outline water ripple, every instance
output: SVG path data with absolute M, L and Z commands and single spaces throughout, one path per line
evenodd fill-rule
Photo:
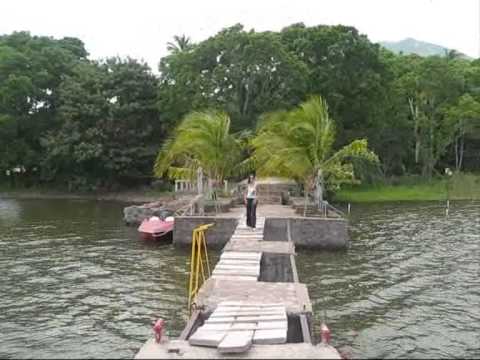
M 180 334 L 186 318 L 186 253 L 167 246 L 150 246 L 140 241 L 134 229 L 125 227 L 121 221 L 121 204 L 111 203 L 60 201 L 28 201 L 0 200 L 0 242 L 2 249 L 0 256 L 0 291 L 2 295 L 0 306 L 0 358 L 101 358 L 132 358 L 140 346 L 150 335 L 152 322 L 159 317 L 167 318 L 167 328 L 171 336 Z
M 323 309 L 327 310 L 328 323 L 332 330 L 335 346 L 348 348 L 355 358 L 445 358 L 460 357 L 465 358 L 480 357 L 480 224 L 480 203 L 464 202 L 454 202 L 449 217 L 445 218 L 444 209 L 441 204 L 431 203 L 385 204 L 357 205 L 351 221 L 351 245 L 348 251 L 332 253 L 300 252 L 297 263 L 300 279 L 308 285 L 314 308 L 316 320 L 316 332 L 323 315 Z

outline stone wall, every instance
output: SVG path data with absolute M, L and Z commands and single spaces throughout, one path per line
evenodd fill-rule
M 200 225 L 214 223 L 215 225 L 206 231 L 207 246 L 212 247 L 219 248 L 224 246 L 230 239 L 237 225 L 238 218 L 222 218 L 210 216 L 183 216 L 175 218 L 175 224 L 173 234 L 173 244 L 178 247 L 191 245 L 192 237 L 192 233 L 195 228 Z
M 265 221 L 264 230 L 264 240 L 269 241 L 288 241 L 287 226 L 287 222 L 285 218 L 273 218 L 267 217 Z
M 152 216 L 157 216 L 162 217 L 170 215 L 168 214 L 163 204 L 156 206 L 152 206 L 148 204 L 143 205 L 134 205 L 124 208 L 123 212 L 124 214 L 124 221 L 126 225 L 130 225 L 132 226 L 139 225 L 143 220 Z
M 348 247 L 349 238 L 348 229 L 348 223 L 346 219 L 316 218 L 290 217 L 292 218 L 266 218 L 264 239 L 268 241 L 288 241 L 287 225 L 287 221 L 290 220 L 290 228 L 291 240 L 299 247 L 304 247 L 330 249 L 340 249 Z
M 259 281 L 270 282 L 292 282 L 294 281 L 292 268 L 290 260 L 290 254 L 285 254 L 267 253 L 263 252 L 261 260 L 261 270 L 260 274 Z

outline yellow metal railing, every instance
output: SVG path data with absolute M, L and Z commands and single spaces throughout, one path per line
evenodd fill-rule
M 192 237 L 192 243 L 190 265 L 190 273 L 188 297 L 188 308 L 191 313 L 194 300 L 201 286 L 210 275 L 210 266 L 208 256 L 207 246 L 204 232 L 215 224 L 206 224 L 197 227 L 193 230 Z

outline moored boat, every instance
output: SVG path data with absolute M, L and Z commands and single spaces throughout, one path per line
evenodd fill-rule
M 169 216 L 163 219 L 157 216 L 152 216 L 142 221 L 142 222 L 138 229 L 138 230 L 143 240 L 160 240 L 171 241 L 174 224 L 174 216 Z

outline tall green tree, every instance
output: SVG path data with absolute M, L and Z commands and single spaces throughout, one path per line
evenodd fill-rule
M 365 137 L 368 133 L 369 128 L 375 127 L 384 120 L 382 110 L 386 94 L 385 88 L 389 75 L 381 59 L 379 45 L 371 43 L 366 36 L 361 34 L 354 27 L 346 26 L 332 26 L 322 25 L 307 27 L 302 22 L 284 28 L 280 34 L 282 43 L 305 64 L 308 69 L 307 86 L 306 94 L 323 94 L 330 107 L 330 111 L 337 124 L 337 145 L 341 145 L 359 137 Z
M 454 139 L 454 129 L 451 122 L 446 118 L 444 109 L 454 103 L 465 91 L 464 63 L 449 59 L 436 56 L 428 58 L 406 57 L 411 66 L 397 78 L 398 96 L 402 97 L 406 108 L 408 106 L 409 117 L 411 121 L 415 145 L 414 154 L 415 164 L 420 165 L 422 175 L 431 178 L 436 165 Z
M 469 94 L 463 94 L 455 104 L 445 109 L 445 115 L 451 126 L 453 135 L 453 144 L 455 163 L 455 168 L 458 172 L 462 169 L 465 149 L 465 140 L 471 139 L 480 140 L 480 102 L 476 100 Z
M 167 50 L 168 50 L 173 53 L 177 53 L 188 50 L 192 48 L 192 44 L 190 40 L 191 39 L 184 34 L 180 36 L 176 35 L 174 37 L 174 41 L 172 42 L 168 42 L 167 45 Z
M 232 126 L 236 131 L 254 126 L 259 115 L 266 111 L 272 111 L 280 107 L 290 107 L 299 103 L 305 95 L 306 69 L 303 63 L 283 46 L 277 34 L 268 32 L 258 33 L 252 31 L 246 32 L 240 24 L 223 30 L 216 35 L 196 45 L 192 51 L 172 54 L 163 59 L 160 65 L 161 83 L 159 98 L 159 107 L 173 117 L 173 123 L 190 111 L 208 108 L 225 109 L 232 119 Z
M 328 107 L 326 101 L 320 97 L 313 97 L 296 108 L 290 111 L 283 111 L 271 113 L 266 115 L 252 143 L 254 150 L 253 158 L 259 173 L 264 175 L 283 176 L 294 179 L 304 185 L 306 199 L 307 192 L 315 190 L 315 197 L 317 205 L 322 201 L 325 184 L 336 187 L 343 183 L 351 183 L 356 181 L 351 158 L 358 158 L 377 163 L 379 158 L 367 148 L 367 139 L 356 140 L 334 152 L 335 132 L 335 123 L 329 115 Z
M 57 40 L 50 37 L 34 36 L 27 32 L 15 32 L 9 35 L 0 36 L 0 169 L 2 173 L 7 169 L 20 165 L 25 167 L 27 171 L 26 175 L 33 175 L 34 170 L 38 168 L 44 153 L 39 140 L 42 134 L 58 125 L 57 120 L 57 110 L 59 103 L 59 87 L 65 76 L 69 75 L 75 65 L 86 60 L 87 53 L 82 42 L 74 38 L 65 38 Z
M 240 141 L 231 133 L 231 121 L 228 115 L 224 112 L 209 110 L 211 111 L 193 112 L 187 115 L 178 126 L 169 140 L 164 143 L 157 157 L 154 168 L 156 176 L 161 177 L 166 175 L 172 178 L 194 178 L 200 167 L 203 172 L 210 180 L 214 180 L 217 184 L 221 184 L 223 180 L 234 174 L 242 155 Z
M 103 62 L 84 63 L 75 67 L 73 74 L 65 79 L 60 89 L 59 121 L 62 125 L 42 138 L 47 155 L 44 162 L 44 172 L 52 178 L 63 179 L 71 188 L 108 189 L 119 183 L 132 181 L 144 177 L 149 177 L 158 146 L 158 141 L 164 137 L 164 129 L 158 115 L 156 104 L 157 80 L 146 64 L 129 59 L 110 58 Z

